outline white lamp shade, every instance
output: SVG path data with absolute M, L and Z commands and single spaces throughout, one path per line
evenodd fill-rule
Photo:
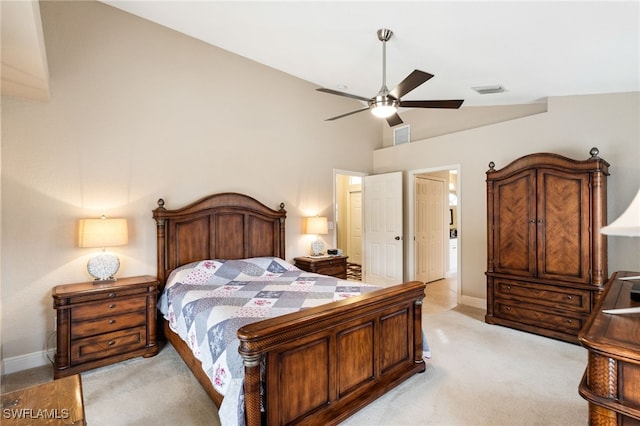
M 608 235 L 629 236 L 636 237 L 640 236 L 640 188 L 631 203 L 623 213 L 615 221 L 601 229 L 601 233 Z
M 308 234 L 319 235 L 328 233 L 328 223 L 326 217 L 320 217 L 316 216 L 314 217 L 310 217 L 306 218 L 305 229 L 305 233 Z
M 120 218 L 113 219 L 104 217 L 97 219 L 80 219 L 79 224 L 78 243 L 79 247 L 97 247 L 101 248 L 125 245 L 128 243 L 128 229 L 126 219 Z

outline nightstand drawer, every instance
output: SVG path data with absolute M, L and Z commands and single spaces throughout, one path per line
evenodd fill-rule
M 119 330 L 134 327 L 142 326 L 146 324 L 146 311 L 139 311 L 141 312 L 136 312 L 119 315 L 111 315 L 95 320 L 89 320 L 72 324 L 71 331 L 71 338 L 76 339 Z
M 101 289 L 97 288 L 92 292 L 88 294 L 74 294 L 66 299 L 66 304 L 68 305 L 79 304 L 87 302 L 98 301 L 125 297 L 127 298 L 134 297 L 137 295 L 143 295 L 148 293 L 148 289 L 145 287 L 138 287 L 134 288 Z
M 71 364 L 84 362 L 128 352 L 145 347 L 146 341 L 146 327 L 137 327 L 135 328 L 109 333 L 102 334 L 97 336 L 72 341 L 71 346 Z
M 346 277 L 346 267 L 344 263 L 340 264 L 322 266 L 317 268 L 317 273 L 327 275 L 335 276 L 339 278 Z
M 126 299 L 118 299 L 106 300 L 103 302 L 89 304 L 72 308 L 71 317 L 73 322 L 93 319 L 100 317 L 138 311 L 144 311 L 146 307 L 147 299 L 145 296 Z

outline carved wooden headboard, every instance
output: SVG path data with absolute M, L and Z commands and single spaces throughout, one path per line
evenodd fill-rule
M 265 256 L 285 257 L 285 224 L 286 212 L 282 202 L 279 210 L 271 209 L 249 196 L 236 193 L 220 193 L 205 197 L 182 208 L 174 210 L 167 210 L 163 199 L 158 199 L 158 207 L 152 211 L 157 224 L 157 274 L 163 288 L 169 275 L 175 268 L 194 261 L 209 259 L 236 259 Z

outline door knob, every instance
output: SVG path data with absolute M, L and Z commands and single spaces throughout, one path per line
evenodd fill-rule
M 400 236 L 396 236 L 394 239 L 398 241 L 402 239 L 401 238 Z

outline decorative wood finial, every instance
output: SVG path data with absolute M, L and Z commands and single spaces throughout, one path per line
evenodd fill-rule
M 492 160 L 489 164 L 489 171 L 487 172 L 494 172 L 495 170 L 495 164 Z

